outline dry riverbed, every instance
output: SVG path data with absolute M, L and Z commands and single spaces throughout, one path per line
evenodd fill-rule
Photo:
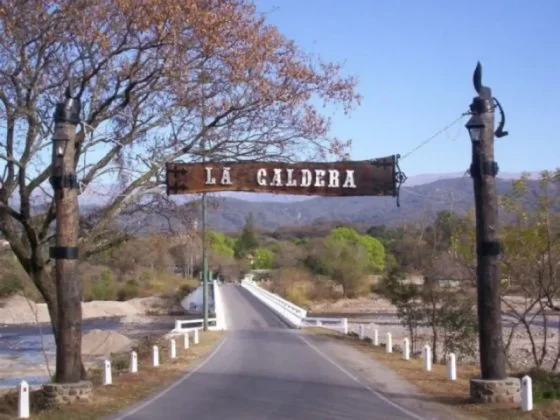
M 82 304 L 83 320 L 103 318 L 121 317 L 123 322 L 137 323 L 146 321 L 142 316 L 151 315 L 165 315 L 183 310 L 170 299 L 158 297 L 148 297 L 146 298 L 138 298 L 123 302 L 115 301 L 98 301 L 86 302 Z M 42 323 L 48 323 L 50 320 L 46 304 L 42 303 L 36 303 L 20 295 L 0 301 L 0 325 L 12 325 Z
M 176 317 L 169 314 L 178 314 L 185 312 L 170 299 L 155 297 L 133 299 L 125 302 L 102 301 L 83 303 L 83 356 L 86 367 L 97 367 L 101 359 L 111 354 L 127 351 L 146 335 L 164 334 L 173 328 Z M 32 302 L 22 296 L 16 296 L 0 302 L 0 388 L 12 386 L 22 378 L 33 384 L 43 383 L 54 371 L 55 363 L 54 341 L 49 324 L 50 318 L 45 304 Z
M 391 332 L 395 345 L 401 345 L 403 339 L 409 335 L 407 329 L 401 325 L 396 315 L 397 313 L 396 307 L 387 300 L 376 295 L 354 299 L 341 299 L 333 301 L 314 302 L 310 304 L 309 316 L 347 316 L 351 323 L 359 323 L 376 324 L 379 331 L 381 341 L 385 341 L 386 332 Z M 537 352 L 541 351 L 544 345 L 548 351 L 542 367 L 549 369 L 553 366 L 555 360 L 560 350 L 560 313 L 559 316 L 552 316 L 548 318 L 546 333 L 542 318 L 536 318 L 531 326 L 532 337 L 535 343 Z M 515 330 L 509 352 L 509 360 L 512 369 L 526 370 L 534 366 L 534 362 L 531 349 L 531 338 L 523 326 L 519 325 Z M 431 328 L 418 328 L 418 344 L 417 351 L 425 344 L 431 344 Z M 524 299 L 517 297 L 507 297 L 511 307 L 505 305 L 501 308 L 504 312 L 509 311 L 512 307 L 516 310 L 522 310 L 525 304 Z M 511 317 L 504 317 L 504 324 L 503 333 L 506 342 L 511 330 Z M 459 360 L 464 363 L 476 362 L 476 358 L 464 356 Z M 438 344 L 438 353 L 442 355 L 442 348 Z M 368 334 L 373 335 L 372 327 Z

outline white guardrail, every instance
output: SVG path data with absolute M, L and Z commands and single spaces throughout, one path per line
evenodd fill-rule
M 306 318 L 307 311 L 273 293 L 266 290 L 257 285 L 254 281 L 246 279 L 241 280 L 241 286 L 243 287 L 289 324 L 292 328 L 300 328 L 302 325 L 302 319 Z
M 307 317 L 307 311 L 304 309 L 283 298 L 278 295 L 266 290 L 250 279 L 245 278 L 241 281 L 241 285 L 274 312 L 287 322 L 291 327 L 296 328 L 311 327 L 320 326 L 324 328 L 333 329 L 348 334 L 348 322 L 347 318 L 321 318 Z
M 223 298 L 218 281 L 213 281 L 213 296 L 215 317 L 209 318 L 208 321 L 208 329 L 214 331 L 219 331 L 227 329 Z M 202 318 L 198 319 L 180 320 L 175 320 L 175 326 L 171 333 L 183 333 L 202 328 L 203 320 Z
M 221 289 L 221 287 L 218 281 L 213 281 L 214 299 L 214 304 L 216 319 L 216 324 L 217 330 L 226 330 L 227 328 L 225 309 L 225 306 Z

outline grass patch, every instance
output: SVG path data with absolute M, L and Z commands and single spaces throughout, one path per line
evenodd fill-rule
M 403 360 L 401 352 L 385 353 L 385 343 L 380 343 L 380 346 L 373 346 L 370 339 L 361 341 L 356 335 L 345 336 L 337 332 L 320 328 L 307 328 L 306 332 L 313 335 L 318 335 L 349 344 L 363 353 L 373 358 L 398 374 L 435 401 L 452 406 L 467 415 L 480 419 L 496 420 L 523 419 L 555 420 L 559 418 L 560 408 L 560 401 L 556 400 L 560 398 L 560 375 L 541 371 L 532 371 L 528 373 L 533 381 L 534 400 L 535 406 L 532 412 L 521 412 L 520 408 L 507 404 L 499 404 L 491 405 L 471 403 L 469 399 L 469 381 L 471 377 L 481 375 L 478 366 L 472 365 L 457 365 L 457 381 L 448 381 L 445 364 L 433 364 L 432 372 L 428 373 L 423 371 L 422 359 L 412 358 L 407 361 Z M 511 375 L 521 377 L 526 373 L 516 372 Z
M 93 369 L 88 372 L 94 386 L 94 395 L 91 402 L 60 406 L 55 408 L 42 410 L 41 391 L 32 392 L 31 401 L 31 418 L 43 420 L 57 420 L 65 418 L 76 420 L 93 420 L 98 419 L 123 409 L 147 397 L 156 391 L 172 383 L 189 371 L 195 361 L 206 355 L 213 350 L 222 336 L 223 332 L 209 331 L 200 333 L 200 342 L 197 346 L 191 343 L 191 347 L 185 351 L 182 347 L 182 339 L 179 335 L 176 339 L 177 345 L 177 358 L 173 360 L 168 358 L 169 341 L 161 338 L 147 337 L 137 347 L 138 356 L 139 372 L 135 374 L 128 373 L 128 354 L 116 355 L 112 356 L 113 378 L 113 385 L 103 386 L 101 382 L 101 369 Z M 15 419 L 17 412 L 17 393 L 10 393 L 0 398 L 0 420 Z M 160 366 L 156 368 L 151 367 L 151 347 L 155 344 L 160 346 Z

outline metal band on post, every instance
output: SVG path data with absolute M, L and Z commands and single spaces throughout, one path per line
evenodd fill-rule
M 74 260 L 79 258 L 79 254 L 78 247 L 66 247 L 56 246 L 50 248 L 50 258 L 55 259 L 69 259 Z
M 480 178 L 483 176 L 489 176 L 496 177 L 499 170 L 498 163 L 494 161 L 487 161 L 485 160 L 480 162 L 480 165 L 471 164 L 469 171 L 472 178 Z
M 79 185 L 76 174 L 64 174 L 61 176 L 52 176 L 48 179 L 51 185 L 55 191 L 66 188 L 75 189 L 79 189 Z
M 480 251 L 479 251 L 481 256 L 496 256 L 500 255 L 501 251 L 501 246 L 500 242 L 496 241 L 494 241 L 488 242 L 484 241 L 480 243 Z

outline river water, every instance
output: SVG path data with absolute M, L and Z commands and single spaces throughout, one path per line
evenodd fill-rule
M 31 372 L 45 363 L 45 354 L 54 366 L 55 350 L 54 339 L 50 324 L 16 325 L 6 325 L 0 326 L 0 359 L 5 363 L 0 374 L 0 388 L 16 386 L 21 380 L 25 380 L 31 385 L 38 385 L 48 381 L 49 377 L 45 375 L 26 374 L 25 371 Z M 133 324 L 129 323 L 122 323 L 119 317 L 83 321 L 82 328 L 84 333 L 96 329 L 117 331 L 132 338 L 155 332 L 172 330 L 174 321 L 168 317 L 154 317 L 154 322 Z

